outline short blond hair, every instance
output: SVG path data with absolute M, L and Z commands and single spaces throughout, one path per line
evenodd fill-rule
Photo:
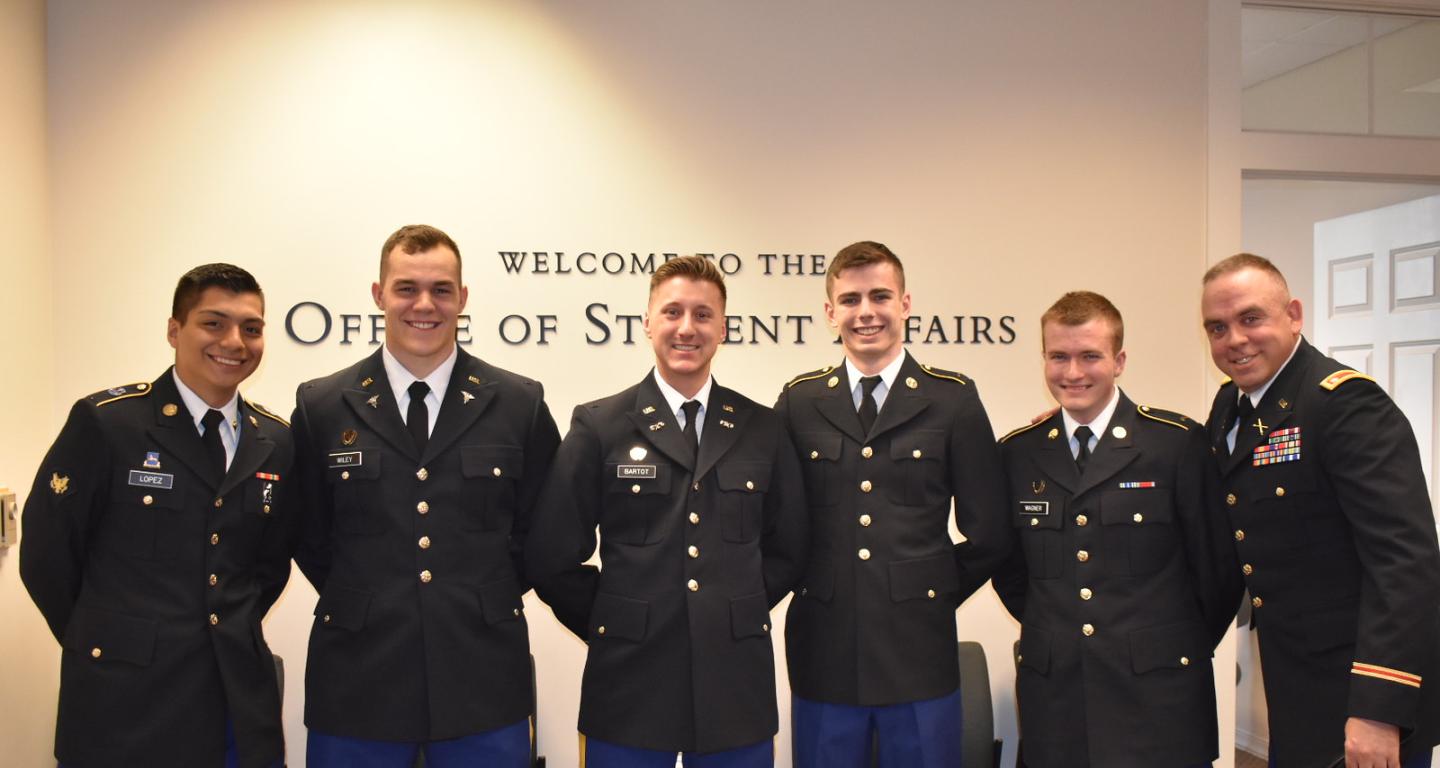
M 1045 326 L 1052 322 L 1067 326 L 1079 326 L 1099 317 L 1109 321 L 1113 330 L 1113 352 L 1118 353 L 1123 349 L 1124 329 L 1122 316 L 1116 307 L 1103 295 L 1089 291 L 1072 291 L 1063 295 L 1041 316 L 1042 346 Z
M 665 261 L 652 274 L 649 291 L 652 295 L 661 284 L 673 278 L 684 278 L 696 281 L 710 282 L 718 288 L 722 303 L 727 301 L 727 293 L 723 274 L 713 262 L 702 257 L 691 255 L 687 255 Z

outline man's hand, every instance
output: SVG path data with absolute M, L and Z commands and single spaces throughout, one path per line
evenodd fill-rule
M 1355 717 L 1347 718 L 1345 729 L 1345 768 L 1400 768 L 1399 747 L 1399 730 L 1396 725 Z

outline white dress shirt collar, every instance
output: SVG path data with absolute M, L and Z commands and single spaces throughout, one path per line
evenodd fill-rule
M 671 411 L 675 416 L 677 425 L 683 430 L 684 426 L 684 414 L 681 407 L 685 402 L 692 399 L 700 402 L 700 408 L 697 414 L 696 435 L 698 441 L 701 436 L 708 407 L 708 398 L 714 382 L 713 376 L 708 376 L 705 383 L 693 398 L 688 398 L 667 383 L 655 368 L 652 373 L 655 382 Z

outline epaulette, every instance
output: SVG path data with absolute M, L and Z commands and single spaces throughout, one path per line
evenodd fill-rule
M 785 389 L 789 389 L 798 384 L 810 380 L 817 379 L 826 375 L 835 370 L 835 366 L 831 365 L 818 370 L 805 373 L 794 378 L 786 384 Z
M 1229 384 L 1233 381 L 1232 377 L 1224 376 L 1218 384 L 1222 387 Z
M 937 369 L 927 365 L 920 365 L 921 369 L 927 374 L 933 377 L 954 381 L 963 385 L 968 383 L 963 376 L 963 374 Z
M 1373 382 L 1376 380 L 1372 377 L 1352 369 L 1342 369 L 1331 374 L 1321 381 L 1318 386 L 1328 391 L 1333 391 L 1342 384 L 1350 380 L 1361 379 Z
M 1188 431 L 1192 422 L 1187 416 L 1179 413 L 1151 407 L 1146 405 L 1141 405 L 1136 407 L 1139 415 L 1152 420 L 1180 428 Z
M 247 399 L 245 402 L 253 409 L 261 415 L 269 418 L 279 423 L 289 429 L 290 423 L 284 419 L 270 411 L 262 405 L 256 402 Z
M 86 399 L 92 402 L 97 407 L 106 405 L 121 400 L 150 395 L 151 385 L 147 382 L 139 382 L 115 387 L 89 395 Z
M 1000 438 L 999 442 L 1003 443 L 1016 436 L 1030 430 L 1044 425 L 1050 419 L 1045 419 L 1040 421 L 1019 427 Z

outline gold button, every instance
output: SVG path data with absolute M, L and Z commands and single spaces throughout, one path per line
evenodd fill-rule
M 1227 505 L 1234 506 L 1237 502 L 1237 496 L 1233 493 L 1229 493 L 1226 497 L 1226 501 Z
M 210 537 L 210 543 L 213 545 L 218 545 L 220 538 L 218 533 L 212 533 Z
M 872 446 L 866 446 L 862 448 L 861 453 L 862 457 L 867 459 L 872 457 L 874 452 Z
M 870 559 L 871 555 L 870 551 L 866 548 L 860 548 L 858 551 L 858 557 L 863 561 L 867 561 Z
M 1245 532 L 1241 529 L 1237 529 L 1234 533 L 1234 537 L 1235 541 L 1240 542 L 1245 540 Z
M 862 492 L 868 493 L 872 490 L 873 486 L 870 480 L 866 480 L 861 482 L 859 487 Z
M 813 460 L 818 459 L 820 455 L 818 451 L 812 450 L 810 453 L 810 458 Z
M 513 615 L 518 616 L 519 616 L 521 612 L 520 609 L 516 608 L 512 610 Z
M 426 569 L 427 570 L 423 570 L 419 573 L 419 577 L 422 583 L 429 583 L 433 580 L 433 576 L 430 570 Z
M 746 489 L 753 491 L 755 487 L 753 481 L 747 480 L 745 484 Z
M 1030 527 L 1038 527 L 1039 523 L 1039 519 L 1032 517 L 1029 522 Z
M 1135 513 L 1132 518 L 1135 523 L 1142 523 L 1144 518 L 1142 513 Z
M 1080 527 L 1085 527 L 1088 523 L 1088 517 L 1083 514 L 1078 514 L 1075 519 L 1076 525 Z
M 1190 660 L 1188 657 L 1182 656 L 1179 661 L 1182 666 L 1190 666 Z
M 348 480 L 350 477 L 350 472 L 347 470 L 341 472 L 341 480 Z
M 267 515 L 271 513 L 271 506 L 268 504 L 264 504 L 262 507 L 262 512 Z
M 1082 626 L 1082 634 L 1087 637 L 1092 636 L 1095 632 L 1095 627 L 1091 624 L 1087 623 Z
M 213 626 L 218 625 L 219 621 L 218 615 L 214 613 L 210 613 L 208 618 L 209 624 Z
M 689 591 L 694 592 L 698 592 L 700 587 L 698 583 L 695 579 L 691 579 L 687 581 L 687 587 Z
M 422 549 L 429 549 L 431 545 L 431 541 L 430 537 L 426 536 L 421 536 L 418 541 L 418 546 Z
M 1087 550 L 1078 550 L 1076 556 L 1078 561 L 1083 563 L 1088 561 L 1090 556 Z
M 699 558 L 699 548 L 694 545 L 690 545 L 687 549 L 687 553 L 690 558 Z
M 699 481 L 692 482 L 692 492 L 699 492 L 701 487 Z
M 1284 487 L 1278 486 L 1275 489 L 1275 495 L 1278 497 L 1283 497 L 1286 492 Z
M 428 502 L 422 500 L 416 505 L 416 509 L 419 514 L 423 515 L 428 513 L 430 508 Z
M 927 597 L 931 599 L 935 599 L 937 592 L 933 589 L 927 589 Z
M 416 476 L 418 480 L 423 481 L 427 480 L 429 476 L 428 469 L 422 467 L 416 472 Z
M 100 647 L 95 647 L 91 650 L 90 654 L 92 658 L 97 659 L 101 658 L 103 652 Z
M 1262 607 L 1263 601 L 1260 597 L 1256 596 L 1252 598 L 1252 607 L 1257 608 Z
M 1079 594 L 1082 600 L 1089 600 L 1093 597 L 1093 593 L 1090 588 L 1086 587 L 1080 589 Z
M 223 507 L 224 502 L 223 498 L 216 498 L 213 504 L 215 508 L 219 508 Z
M 332 619 L 331 615 L 327 614 L 323 616 L 322 621 L 324 623 L 331 623 Z
M 217 586 L 218 582 L 218 575 L 211 573 L 208 578 L 208 584 L 212 587 Z
M 1242 572 L 1244 575 L 1249 576 L 1253 574 L 1253 569 L 1252 565 L 1247 563 L 1242 566 Z
M 502 468 L 497 466 L 493 468 L 492 472 L 493 476 L 497 477 L 501 477 L 503 474 Z
M 691 512 L 688 517 L 689 521 L 692 525 L 698 525 L 700 521 L 700 517 L 698 513 Z
M 638 494 L 641 490 L 641 486 L 638 484 L 633 484 L 631 488 L 632 494 Z
M 922 451 L 919 449 L 914 449 L 912 452 L 912 456 L 914 459 L 918 459 L 922 458 Z
M 142 504 L 148 506 L 153 504 L 153 496 L 148 494 L 142 497 Z
M 600 625 L 597 629 L 597 634 L 604 635 L 607 631 L 605 625 Z
M 862 514 L 859 518 L 859 524 L 863 527 L 868 527 L 872 524 L 872 519 L 870 515 L 866 514 Z
M 770 631 L 770 627 L 768 623 L 764 623 L 763 625 L 762 623 L 762 631 L 767 633 Z

